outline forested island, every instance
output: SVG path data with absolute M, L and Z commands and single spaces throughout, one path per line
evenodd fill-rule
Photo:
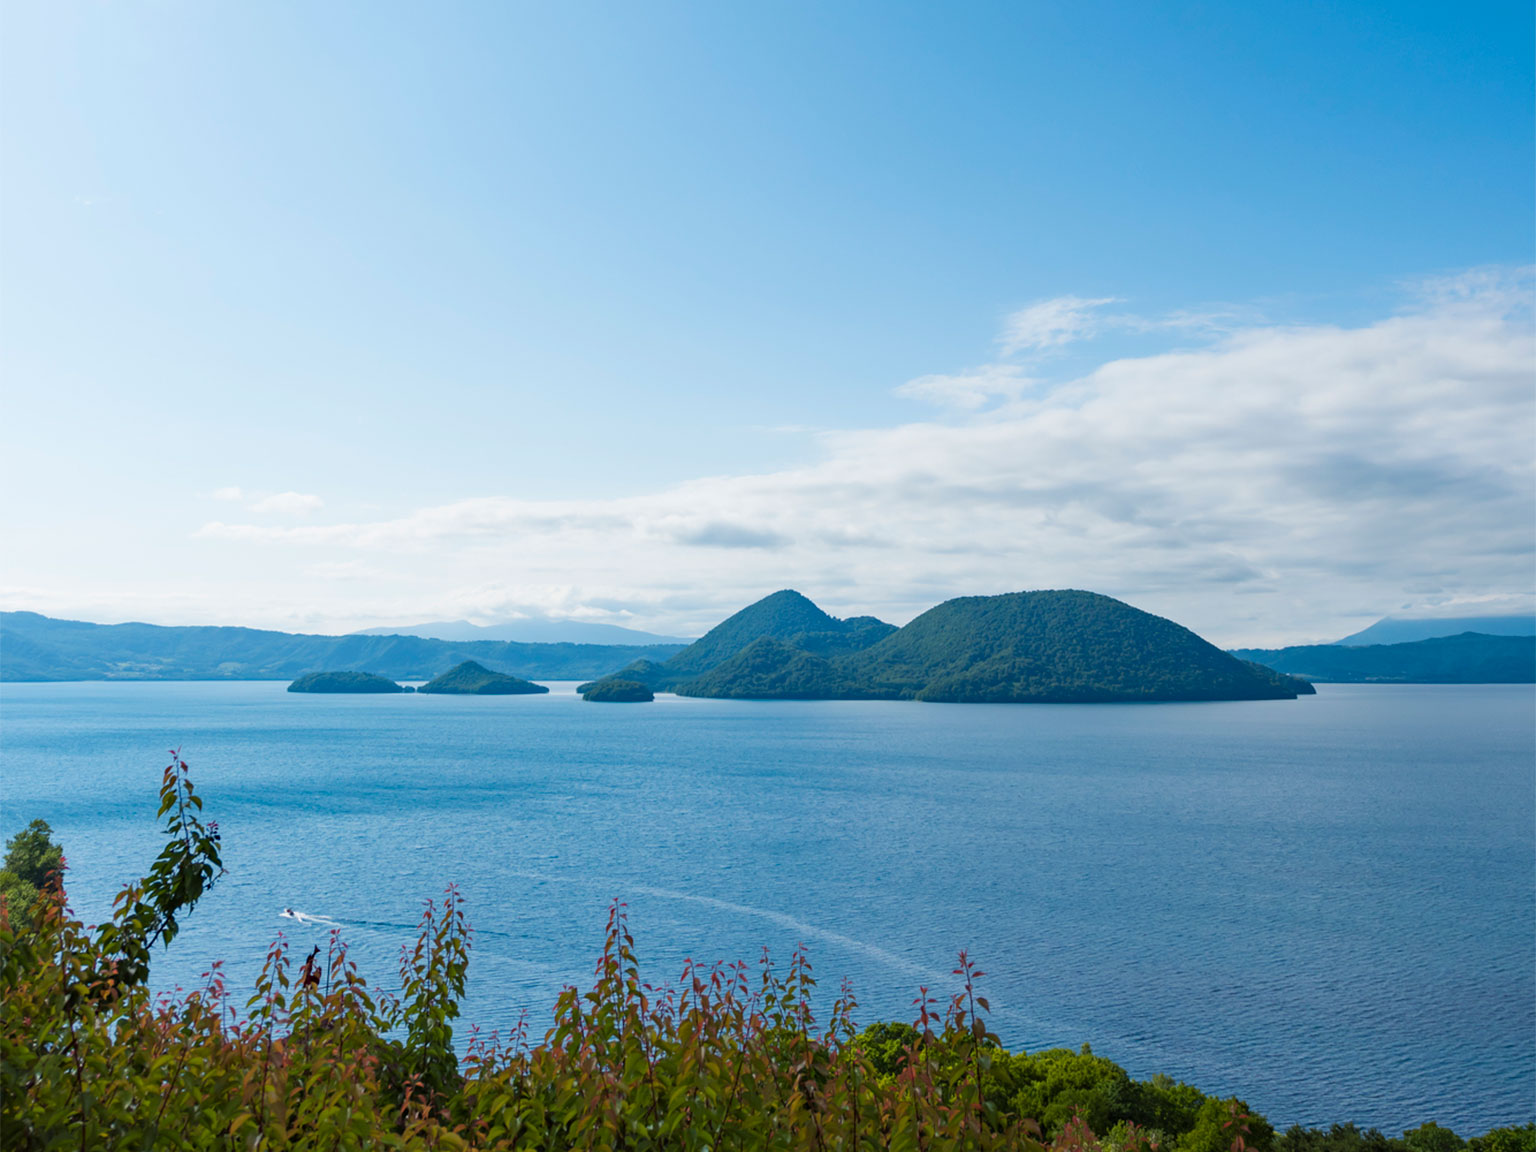
M 797 592 L 784 589 L 744 609 L 665 662 L 639 661 L 609 676 L 691 696 L 748 699 L 910 699 L 935 702 L 1102 703 L 1292 699 L 1315 691 L 1303 680 L 1233 657 L 1174 623 L 1102 595 L 1081 591 L 1045 591 L 953 599 L 927 611 L 901 629 L 866 616 L 839 621 Z M 581 686 L 584 694 L 603 681 Z
M 582 694 L 584 700 L 591 702 L 608 702 L 621 703 L 650 702 L 654 700 L 654 692 L 644 684 L 637 681 L 614 678 L 602 680 L 586 686 Z
M 287 688 L 287 692 L 334 694 L 346 693 L 369 694 L 407 693 L 415 691 L 410 687 L 401 685 L 387 678 L 364 672 L 352 671 L 327 671 L 310 673 L 295 679 Z
M 418 693 L 429 694 L 483 695 L 522 695 L 547 693 L 549 689 L 545 686 L 488 669 L 474 661 L 465 661 L 418 688 Z

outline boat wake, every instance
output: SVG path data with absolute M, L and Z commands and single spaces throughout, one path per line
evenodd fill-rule
M 326 928 L 356 928 L 392 934 L 417 932 L 421 927 L 419 923 L 387 922 L 364 920 L 340 920 L 327 916 L 310 913 L 290 908 L 284 908 L 279 915 L 298 924 Z M 477 937 L 492 936 L 512 939 L 511 934 L 488 929 L 472 928 L 473 935 Z
M 289 919 L 301 924 L 307 924 L 326 927 L 340 927 L 340 923 L 330 917 L 308 913 L 296 910 L 290 907 L 285 907 L 279 915 L 283 918 Z

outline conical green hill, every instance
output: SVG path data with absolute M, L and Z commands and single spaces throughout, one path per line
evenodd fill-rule
M 542 685 L 487 669 L 475 661 L 465 661 L 420 687 L 417 692 L 431 694 L 456 694 L 507 695 L 547 693 L 549 689 Z
M 668 660 L 664 666 L 673 676 L 694 675 L 709 670 L 749 646 L 754 641 L 764 636 L 785 640 L 800 634 L 840 631 L 843 623 L 824 612 L 805 596 L 793 590 L 780 590 L 733 614 L 691 645 Z
M 1104 595 L 1066 589 L 959 598 L 937 605 L 892 635 L 842 664 L 850 679 L 879 695 L 891 694 L 933 701 L 1109 702 L 1270 699 L 1295 697 L 1295 688 L 1263 675 L 1181 626 Z

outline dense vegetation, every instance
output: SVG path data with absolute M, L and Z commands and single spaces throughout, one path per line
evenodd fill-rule
M 1449 683 L 1536 683 L 1536 637 L 1469 633 L 1395 644 L 1360 646 L 1324 645 L 1295 646 L 1276 650 L 1256 649 L 1234 650 L 1234 655 L 1287 673 L 1322 682 Z
M 642 658 L 611 676 L 642 683 L 656 691 L 673 690 L 680 684 L 691 682 L 730 660 L 762 638 L 784 641 L 797 651 L 806 651 L 822 655 L 853 652 L 866 648 L 896 631 L 895 627 L 870 616 L 841 619 L 830 616 L 803 595 L 793 590 L 780 590 L 739 611 L 661 665 Z M 594 685 L 585 683 L 578 689 L 584 694 Z
M 1118 702 L 1289 699 L 1314 691 L 1306 683 L 1233 658 L 1176 624 L 1102 595 L 1078 591 L 1046 591 L 948 600 L 870 645 L 846 652 L 814 641 L 817 632 L 789 638 L 761 636 L 703 673 L 672 684 L 679 694 L 713 697 L 799 699 L 910 699 L 951 702 Z
M 644 684 L 636 681 L 608 678 L 593 684 L 582 695 L 584 700 L 591 702 L 612 702 L 625 703 L 654 701 L 654 692 Z
M 851 632 L 867 636 L 872 625 L 876 630 L 893 628 L 871 618 L 858 618 L 858 623 L 839 620 L 827 614 L 806 597 L 794 590 L 780 590 L 735 613 L 691 645 L 667 661 L 667 669 L 675 676 L 698 674 L 716 666 L 760 637 L 772 637 L 785 640 L 805 634 L 820 635 L 837 635 Z
M 413 692 L 412 688 L 399 685 L 390 679 L 365 672 L 353 671 L 328 671 L 309 673 L 296 679 L 288 686 L 287 691 L 303 693 L 357 693 L 372 694 Z
M 516 695 L 548 693 L 549 689 L 545 686 L 487 669 L 475 661 L 465 661 L 423 685 L 417 691 L 421 693 L 438 694 Z
M 44 820 L 36 819 L 7 842 L 4 860 L 0 865 L 0 896 L 12 907 L 29 907 L 51 877 L 62 867 L 62 848 L 51 839 L 51 828 Z
M 1536 1152 L 1536 1127 L 1497 1130 L 1467 1144 L 1431 1123 L 1393 1140 L 1351 1126 L 1275 1133 L 1239 1099 L 1218 1099 L 1163 1076 L 1140 1082 L 1089 1049 L 1010 1053 L 988 1032 L 974 965 L 961 953 L 955 994 L 942 1002 L 920 989 L 914 1023 L 854 1027 L 855 1000 L 846 986 L 823 1021 L 811 1009 L 815 980 L 802 952 L 781 972 L 770 964 L 686 968 L 675 987 L 643 983 L 622 906 L 614 905 L 591 989 L 561 994 L 549 1033 L 534 1043 L 523 1024 L 508 1038 L 471 1034 L 462 1058 L 454 1050 L 452 1028 L 466 981 L 471 934 L 455 891 L 425 911 L 417 944 L 402 951 L 398 998 L 368 987 L 336 932 L 299 965 L 279 938 L 248 1001 L 233 1005 L 217 965 L 196 990 L 154 998 L 146 990 L 150 956 L 223 873 L 217 824 L 205 823 L 184 762 L 176 755 L 163 775 L 159 797 L 167 843 L 143 881 L 123 889 L 109 924 L 88 929 L 67 910 L 58 858 L 42 891 L 0 898 L 0 1145 L 7 1149 L 661 1149 L 950 1150 L 1003 1148 L 1091 1152 Z
M 369 671 L 398 680 L 428 679 L 470 658 L 528 679 L 581 679 L 602 676 L 639 658 L 664 660 L 680 650 L 680 645 L 618 646 L 614 645 L 493 641 L 454 642 L 395 635 L 318 636 L 229 627 L 166 627 L 135 623 L 108 625 L 54 619 L 28 612 L 0 612 L 0 681 L 41 681 L 120 679 L 179 679 L 288 680 L 317 669 Z

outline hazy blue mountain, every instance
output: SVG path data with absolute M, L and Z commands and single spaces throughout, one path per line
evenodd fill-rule
M 1536 636 L 1536 614 L 1456 617 L 1439 619 L 1386 617 L 1360 631 L 1335 642 L 1342 646 L 1388 645 L 1456 635 L 1468 632 L 1490 635 Z
M 399 627 L 366 629 L 352 634 L 374 636 L 403 635 L 457 642 L 504 641 L 527 643 L 564 643 L 598 645 L 688 645 L 691 639 L 659 635 L 609 624 L 576 621 L 538 620 L 529 619 L 491 625 L 477 625 L 467 621 L 439 621 Z
M 230 627 L 169 627 L 136 623 L 106 625 L 54 619 L 31 612 L 0 612 L 0 680 L 203 679 L 292 679 L 313 671 L 363 671 L 397 680 L 427 680 L 470 658 L 499 671 L 529 679 L 586 679 L 607 674 L 639 658 L 662 662 L 681 650 L 679 645 L 534 644 L 502 641 L 454 642 L 405 636 L 322 636 Z
M 1237 650 L 1232 654 L 1289 674 L 1321 682 L 1464 683 L 1536 683 L 1536 636 L 1497 636 L 1470 632 L 1450 637 L 1441 637 L 1398 644 L 1365 646 L 1321 645 L 1296 646 L 1274 650 L 1255 649 Z

